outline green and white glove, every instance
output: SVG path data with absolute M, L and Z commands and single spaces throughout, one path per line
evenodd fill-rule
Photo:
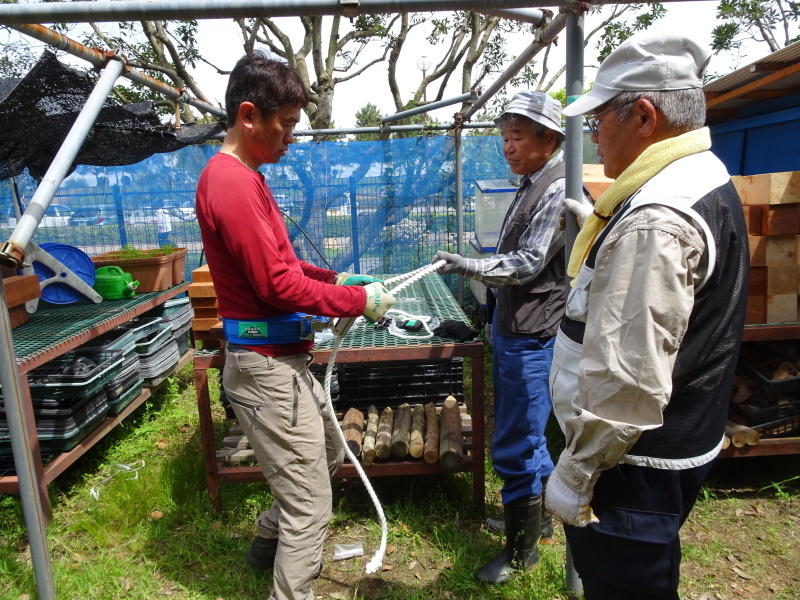
M 582 527 L 592 523 L 598 523 L 599 519 L 594 514 L 590 505 L 593 494 L 591 490 L 585 493 L 579 493 L 565 483 L 556 469 L 551 475 L 547 483 L 547 492 L 545 496 L 545 509 L 554 516 L 560 519 L 566 524 Z
M 363 316 L 373 323 L 377 322 L 392 306 L 395 302 L 395 298 L 389 293 L 381 282 L 373 282 L 364 286 L 367 298 Z
M 345 272 L 337 273 L 334 284 L 336 285 L 355 286 L 364 286 L 370 283 L 377 282 L 381 282 L 381 280 L 373 277 L 362 275 L 355 275 Z
M 438 251 L 431 263 L 432 264 L 442 260 L 446 260 L 446 264 L 437 269 L 438 273 L 443 274 L 449 274 L 454 273 L 463 275 L 466 271 L 467 265 L 466 259 L 462 256 L 458 254 L 453 254 L 442 251 Z

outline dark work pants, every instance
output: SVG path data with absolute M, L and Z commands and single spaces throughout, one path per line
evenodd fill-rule
M 696 468 L 674 471 L 624 465 L 603 472 L 597 481 L 591 505 L 600 523 L 581 528 L 565 525 L 564 529 L 571 549 L 576 569 L 582 579 L 586 600 L 679 600 L 678 589 L 681 552 L 678 531 L 692 509 L 701 485 L 714 463 L 709 463 Z

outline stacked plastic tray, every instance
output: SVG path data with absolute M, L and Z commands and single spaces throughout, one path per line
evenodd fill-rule
M 188 349 L 190 341 L 191 330 L 194 313 L 193 308 L 188 297 L 182 297 L 172 299 L 146 313 L 147 316 L 159 316 L 163 325 L 169 325 L 172 334 L 171 339 L 177 343 L 179 356 L 183 355 Z
M 379 408 L 404 402 L 441 403 L 450 395 L 460 402 L 464 401 L 463 384 L 463 359 L 459 358 L 453 359 L 410 361 L 357 363 L 343 363 L 339 365 L 338 384 L 342 404 L 349 407 L 365 408 L 372 404 Z
M 119 371 L 123 361 L 123 351 L 87 347 L 71 351 L 29 372 L 28 380 L 41 451 L 45 453 L 69 451 L 90 433 L 111 412 L 105 387 Z M 0 454 L 11 454 L 10 438 L 4 410 L 0 415 Z
M 92 340 L 81 348 L 95 347 L 100 350 L 119 350 L 123 352 L 123 358 L 120 366 L 104 386 L 110 410 L 108 414 L 117 415 L 141 393 L 142 385 L 139 356 L 136 350 L 138 343 L 135 337 L 134 330 L 138 328 L 140 333 L 153 328 L 148 324 L 144 326 L 140 323 L 136 323 L 132 328 L 129 323 L 113 329 Z

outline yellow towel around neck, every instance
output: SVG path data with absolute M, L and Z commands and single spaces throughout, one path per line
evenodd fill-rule
M 602 231 L 620 203 L 629 197 L 666 166 L 683 157 L 705 151 L 711 148 L 709 128 L 705 127 L 655 143 L 644 150 L 624 172 L 600 195 L 595 204 L 593 213 L 589 215 L 575 240 L 568 266 L 568 275 L 575 279 L 597 237 Z

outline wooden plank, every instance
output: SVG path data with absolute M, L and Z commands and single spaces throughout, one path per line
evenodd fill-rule
M 750 263 L 751 267 L 755 266 L 760 267 L 766 266 L 767 262 L 766 263 L 767 236 L 758 236 L 748 235 L 749 248 L 750 254 Z
M 748 296 L 767 296 L 767 267 L 762 266 L 760 267 L 751 267 L 750 272 L 748 292 Z
M 792 294 L 797 295 L 798 287 L 798 264 L 789 264 L 787 265 L 770 265 L 766 267 L 766 296 L 787 295 Z
M 220 318 L 192 318 L 192 329 L 199 331 L 208 331 L 215 325 L 220 322 Z
M 784 204 L 780 205 L 757 207 L 746 207 L 749 208 L 760 209 L 762 217 L 761 222 L 761 234 L 770 236 L 779 235 L 797 235 L 800 231 L 800 204 Z
M 763 211 L 761 206 L 742 206 L 745 219 L 748 235 L 758 236 L 762 235 L 762 215 Z
M 789 294 L 775 295 L 766 297 L 766 323 L 788 323 L 797 321 L 797 293 Z
M 765 255 L 765 260 L 764 265 L 772 266 L 773 265 L 784 265 L 797 264 L 797 235 L 785 235 L 783 236 L 764 236 L 766 240 Z
M 201 319 L 212 319 L 219 320 L 218 313 L 216 307 L 193 307 L 194 318 Z
M 214 284 L 210 282 L 199 282 L 197 283 L 193 283 L 188 286 L 188 294 L 190 298 L 197 297 L 216 297 L 217 295 L 214 288 Z
M 743 205 L 772 205 L 800 203 L 800 172 L 793 171 L 745 176 L 739 176 L 731 178 L 740 196 Z
M 213 282 L 210 272 L 209 266 L 207 264 L 193 270 L 191 273 L 191 278 L 192 282 Z
M 38 276 L 34 275 L 16 275 L 2 279 L 7 307 L 11 308 L 19 306 L 30 300 L 40 297 L 41 293 Z
M 748 296 L 747 301 L 747 305 L 745 321 L 745 325 L 758 325 L 767 323 L 766 314 L 766 295 L 762 295 L 758 296 Z
M 190 303 L 193 308 L 217 308 L 218 304 L 217 297 L 216 296 L 212 297 L 195 297 L 190 299 Z

